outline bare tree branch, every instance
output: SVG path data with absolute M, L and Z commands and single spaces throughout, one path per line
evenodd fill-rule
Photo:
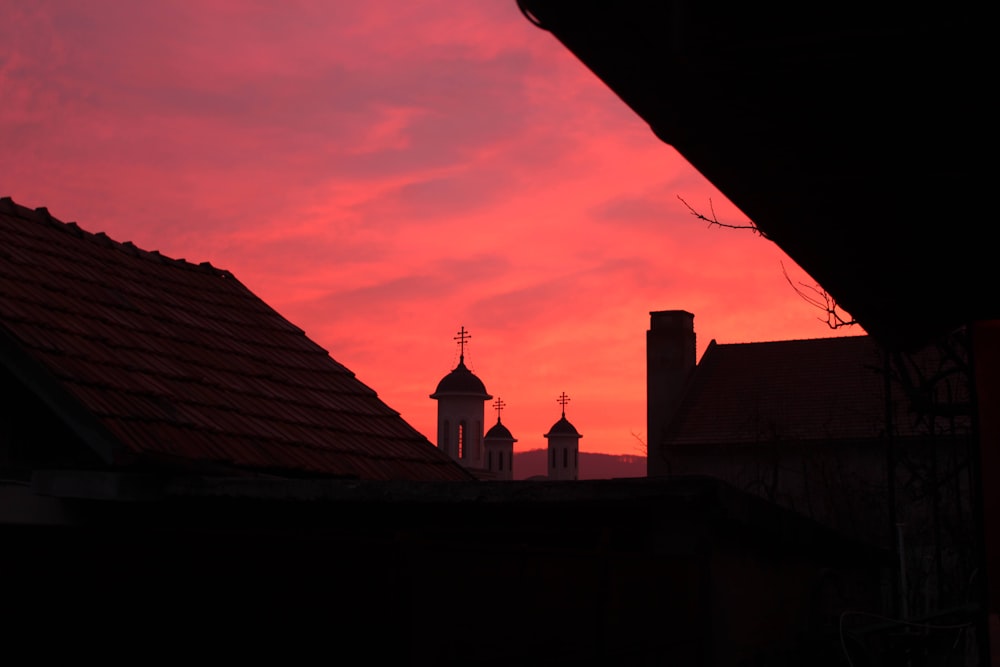
M 825 312 L 825 317 L 819 317 L 819 321 L 823 321 L 832 329 L 836 329 L 857 324 L 856 320 L 841 311 L 837 302 L 827 291 L 817 284 L 809 285 L 800 281 L 797 284 L 793 282 L 783 264 L 781 263 L 782 271 L 787 281 L 801 298 L 811 305 Z
M 648 447 L 646 442 L 642 439 L 641 435 L 633 431 L 630 431 L 632 436 L 640 443 L 641 447 L 637 447 L 638 450 L 641 451 L 644 456 L 648 454 Z
M 709 226 L 717 226 L 722 228 L 735 229 L 745 229 L 750 230 L 755 234 L 767 239 L 766 234 L 761 230 L 751 221 L 745 224 L 735 225 L 737 224 L 724 223 L 718 220 L 714 210 L 714 206 L 710 198 L 709 201 L 711 216 L 706 216 L 695 209 L 678 194 L 678 199 L 682 202 L 692 215 L 701 220 L 709 223 Z
M 818 317 L 820 321 L 825 322 L 829 328 L 834 329 L 855 325 L 857 321 L 842 311 L 837 302 L 829 293 L 818 284 L 811 285 L 801 282 L 796 283 L 791 280 L 782 262 L 782 271 L 787 281 L 799 296 L 812 306 L 821 310 L 825 313 L 825 317 Z M 709 199 L 710 215 L 705 215 L 696 210 L 681 195 L 676 196 L 690 212 L 694 216 L 698 219 L 709 223 L 709 227 L 716 226 L 729 229 L 745 229 L 767 240 L 768 236 L 751 221 L 745 224 L 731 224 L 718 221 L 711 199 Z

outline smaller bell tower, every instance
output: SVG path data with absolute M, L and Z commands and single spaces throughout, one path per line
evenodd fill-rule
M 492 404 L 497 413 L 497 422 L 484 436 L 488 472 L 493 473 L 495 479 L 508 481 L 513 479 L 513 444 L 517 441 L 508 429 L 501 422 L 501 412 L 506 405 L 499 397 Z
M 556 401 L 562 405 L 562 416 L 549 430 L 544 436 L 548 442 L 548 479 L 553 480 L 577 480 L 579 464 L 579 439 L 583 437 L 566 418 L 566 404 L 571 400 L 564 391 Z

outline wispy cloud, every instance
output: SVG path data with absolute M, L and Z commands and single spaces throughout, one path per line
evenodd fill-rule
M 313 0 L 90 2 L 0 0 L 5 19 L 0 25 L 0 90 L 1 192 L 28 206 L 48 206 L 54 215 L 146 248 L 227 269 L 331 352 L 423 432 L 433 434 L 435 404 L 427 396 L 455 362 L 452 333 L 463 324 L 474 332 L 468 361 L 509 407 L 503 418 L 526 450 L 544 445 L 541 436 L 559 414 L 555 398 L 564 389 L 572 395 L 585 450 L 630 453 L 645 420 L 644 335 L 650 310 L 684 308 L 695 312 L 700 342 L 827 335 L 782 277 L 780 262 L 795 268 L 773 245 L 757 237 L 706 227 L 692 218 L 677 196 L 700 208 L 711 200 L 720 214 L 743 219 L 729 203 L 550 35 L 527 23 L 513 3 L 332 3 Z

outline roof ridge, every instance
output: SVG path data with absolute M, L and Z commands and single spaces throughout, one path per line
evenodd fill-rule
M 871 336 L 867 333 L 859 335 L 837 336 L 806 338 L 787 339 L 779 340 L 757 341 L 746 341 L 723 343 L 717 342 L 714 338 L 712 342 L 718 347 L 730 347 L 760 345 L 777 345 L 800 342 L 824 342 L 837 341 L 851 339 L 863 339 L 872 340 Z
M 0 200 L 0 213 L 6 213 L 32 222 L 44 224 L 52 228 L 106 248 L 112 248 L 133 257 L 162 264 L 171 264 L 177 267 L 202 272 L 208 272 L 226 278 L 235 278 L 230 271 L 216 267 L 207 261 L 197 263 L 181 258 L 173 258 L 163 254 L 157 250 L 145 250 L 131 241 L 118 242 L 104 232 L 90 232 L 82 228 L 74 221 L 64 222 L 52 215 L 47 207 L 38 207 L 32 209 L 14 202 L 11 196 L 2 196 Z

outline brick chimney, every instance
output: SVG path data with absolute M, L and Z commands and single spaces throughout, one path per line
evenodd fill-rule
M 694 314 L 681 310 L 651 311 L 650 328 L 647 333 L 647 476 L 656 476 L 669 474 L 667 463 L 662 451 L 665 432 L 679 404 L 684 386 L 690 374 L 696 365 L 696 340 L 693 324 Z

